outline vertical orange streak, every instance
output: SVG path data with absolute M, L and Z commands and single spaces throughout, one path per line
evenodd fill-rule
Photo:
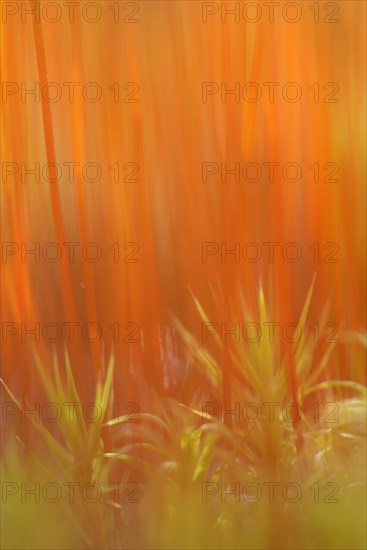
M 78 213 L 78 219 L 81 242 L 82 247 L 88 240 L 88 226 L 86 200 L 86 190 L 83 186 L 83 180 L 80 168 L 76 172 L 76 201 Z M 92 265 L 86 261 L 82 261 L 82 268 L 86 298 L 86 310 L 88 322 L 98 322 L 94 283 L 94 273 Z M 78 160 L 84 157 L 81 143 L 82 139 L 82 135 L 79 129 L 85 127 L 87 118 L 84 105 L 80 110 L 80 116 L 78 117 L 78 113 L 76 108 L 74 109 L 73 126 L 73 150 L 78 152 Z M 96 377 L 103 364 L 101 360 L 101 343 L 99 339 L 98 341 L 91 344 L 91 354 L 93 370 Z M 80 39 L 82 29 L 76 21 L 73 28 L 73 41 L 75 41 L 75 50 L 82 57 L 82 47 Z M 79 75 L 83 76 L 83 71 L 81 67 Z
M 56 163 L 56 159 L 54 143 L 54 136 L 51 112 L 50 106 L 43 96 L 41 101 L 42 107 L 43 123 L 45 138 L 46 156 L 49 163 Z M 48 83 L 47 70 L 41 22 L 40 24 L 35 21 L 33 25 L 39 78 L 41 89 Z M 65 242 L 65 235 L 63 225 L 60 200 L 56 183 L 50 183 L 50 193 L 56 236 L 59 243 Z M 70 275 L 66 260 L 66 257 L 62 256 L 61 261 L 61 276 L 64 287 L 64 299 L 66 312 L 73 314 L 75 309 Z M 49 172 L 51 181 L 57 181 L 57 176 L 55 164 L 51 164 Z M 32 5 L 36 3 L 35 0 L 31 0 Z

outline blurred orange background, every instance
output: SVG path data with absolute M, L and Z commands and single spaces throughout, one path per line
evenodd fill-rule
M 77 18 L 70 24 L 65 13 L 58 23 L 21 21 L 19 12 L 2 23 L 2 83 L 25 83 L 29 89 L 56 81 L 63 91 L 60 102 L 38 101 L 30 93 L 22 103 L 20 91 L 3 96 L 2 155 L 3 163 L 36 164 L 78 162 L 73 183 L 68 181 L 66 168 L 57 184 L 29 176 L 22 181 L 20 167 L 13 177 L 2 170 L 2 241 L 44 246 L 48 242 L 63 242 L 98 243 L 104 252 L 98 263 L 83 261 L 78 247 L 73 264 L 64 253 L 60 262 L 36 261 L 30 254 L 23 263 L 20 252 L 2 259 L 3 377 L 19 394 L 36 397 L 38 388 L 34 378 L 33 346 L 47 365 L 56 352 L 62 358 L 65 344 L 62 338 L 56 345 L 42 339 L 36 345 L 31 335 L 22 343 L 19 334 L 6 335 L 3 323 L 33 324 L 98 322 L 104 334 L 98 343 L 85 342 L 78 327 L 74 343 L 66 342 L 73 368 L 85 397 L 93 394 L 93 380 L 114 347 L 116 358 L 116 388 L 118 397 L 143 398 L 142 379 L 163 393 L 166 360 L 179 371 L 184 350 L 172 327 L 172 313 L 200 340 L 202 327 L 190 291 L 198 298 L 213 323 L 247 321 L 232 313 L 239 309 L 239 286 L 251 308 L 256 309 L 259 280 L 280 324 L 297 321 L 315 272 L 316 278 L 309 325 L 317 321 L 328 303 L 328 321 L 344 327 L 328 370 L 331 377 L 365 381 L 363 348 L 349 336 L 351 331 L 365 332 L 366 274 L 365 175 L 365 47 L 366 3 L 352 0 L 339 3 L 338 24 L 314 23 L 311 2 L 301 2 L 303 14 L 298 22 L 290 23 L 280 16 L 271 24 L 264 15 L 256 24 L 212 15 L 203 23 L 202 2 L 174 1 L 139 2 L 138 23 L 114 22 L 106 2 L 99 2 L 103 17 L 94 24 Z M 235 181 L 230 174 L 223 183 L 218 174 L 201 181 L 205 162 L 227 165 L 272 162 L 300 164 L 303 174 L 299 182 L 284 181 L 278 169 L 274 182 L 267 181 L 265 167 L 260 182 Z M 202 262 L 202 242 L 224 242 L 230 250 L 236 243 L 262 243 L 279 241 L 273 264 L 264 255 L 258 262 L 234 261 L 233 254 L 223 263 L 219 253 Z M 232 93 L 222 103 L 220 92 L 202 101 L 203 82 L 225 83 L 228 90 L 250 82 L 260 83 L 263 95 L 259 102 L 237 101 Z M 138 243 L 137 263 L 114 262 L 111 246 L 118 241 L 122 255 L 136 250 L 123 248 L 127 242 Z M 303 253 L 300 262 L 286 262 L 280 253 L 284 243 L 297 242 Z M 103 174 L 99 182 L 86 182 L 80 167 L 89 162 L 99 163 Z M 296 82 L 302 89 L 302 98 L 293 104 L 284 100 L 281 91 L 288 82 Z M 85 100 L 80 90 L 87 83 L 96 82 L 104 93 L 96 104 Z M 200 383 L 199 375 L 191 370 L 176 390 L 182 398 Z M 131 329 L 121 329 L 127 322 L 138 324 L 138 343 L 129 344 L 121 340 Z M 124 182 L 126 162 L 138 164 L 137 182 Z M 137 103 L 123 103 L 122 98 L 137 87 L 123 88 L 126 82 L 138 84 Z M 333 249 L 322 249 L 329 241 L 338 245 L 336 264 L 322 261 Z M 332 170 L 323 168 L 326 163 L 338 164 L 337 182 L 322 181 Z M 334 88 L 323 88 L 329 81 L 338 85 L 335 104 L 322 101 Z M 273 103 L 268 101 L 265 82 L 279 82 Z M 73 103 L 69 103 L 65 82 L 78 82 Z M 320 242 L 321 261 L 315 262 L 310 246 Z M 310 166 L 320 162 L 320 181 L 315 183 Z M 120 322 L 120 343 L 114 343 L 114 333 L 110 326 Z M 120 82 L 120 101 L 115 103 L 111 86 Z M 121 169 L 120 182 L 115 182 L 112 167 L 117 162 Z M 320 102 L 316 102 L 311 86 L 319 82 Z

